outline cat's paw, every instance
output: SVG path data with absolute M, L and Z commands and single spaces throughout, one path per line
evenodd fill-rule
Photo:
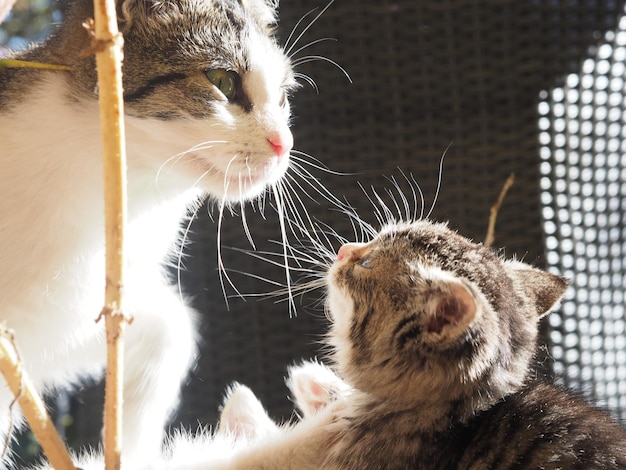
M 301 364 L 289 368 L 289 375 L 287 379 L 287 385 L 290 390 L 296 406 L 302 411 L 304 417 L 316 414 L 338 398 L 348 396 L 352 388 L 342 380 L 328 367 L 320 363 L 312 361 L 306 361 Z
M 254 440 L 270 434 L 276 433 L 279 428 L 269 416 L 261 403 L 251 390 L 247 387 L 238 383 L 234 383 L 227 392 L 221 412 L 219 423 L 218 432 L 224 434 L 229 434 L 234 435 L 236 439 Z

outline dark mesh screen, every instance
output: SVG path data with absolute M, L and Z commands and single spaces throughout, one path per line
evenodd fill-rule
M 295 146 L 344 176 L 312 171 L 337 197 L 346 197 L 366 220 L 373 222 L 372 208 L 357 185 L 390 186 L 384 176 L 412 173 L 426 195 L 428 209 L 434 197 L 441 155 L 451 143 L 444 165 L 442 187 L 432 215 L 478 241 L 484 239 L 490 207 L 511 171 L 517 178 L 502 207 L 497 226 L 496 246 L 531 263 L 560 270 L 586 288 L 570 295 L 560 314 L 553 314 L 546 337 L 552 341 L 557 370 L 567 384 L 581 388 L 615 407 L 624 408 L 624 317 L 620 289 L 623 285 L 625 177 L 622 158 L 623 88 L 616 84 L 619 102 L 605 106 L 606 114 L 595 111 L 586 119 L 581 107 L 579 129 L 572 131 L 569 102 L 576 90 L 581 101 L 587 79 L 594 104 L 600 91 L 598 78 L 613 80 L 615 74 L 623 77 L 623 57 L 617 53 L 618 29 L 624 1 L 487 0 L 337 0 L 300 41 L 301 45 L 327 36 L 338 40 L 318 43 L 298 55 L 322 55 L 339 63 L 352 76 L 351 84 L 338 68 L 324 61 L 308 62 L 297 69 L 316 81 L 320 94 L 306 84 L 293 98 Z M 326 321 L 314 295 L 299 301 L 298 316 L 290 318 L 286 302 L 230 298 L 230 310 L 225 306 L 216 269 L 216 224 L 201 210 L 195 223 L 182 280 L 201 316 L 202 354 L 186 385 L 176 423 L 194 428 L 198 423 L 214 423 L 223 391 L 232 380 L 248 384 L 261 398 L 275 418 L 290 418 L 292 409 L 283 380 L 287 364 L 319 353 L 318 343 Z M 258 250 L 281 250 L 266 241 L 280 239 L 278 217 L 269 209 L 264 218 L 248 209 L 247 219 Z M 226 268 L 280 281 L 284 279 L 283 271 L 237 251 L 224 250 Z M 296 22 L 313 7 L 325 7 L 321 2 L 289 0 L 281 3 L 281 37 L 285 39 Z M 346 218 L 322 201 L 318 204 L 304 198 L 308 213 L 348 236 L 352 231 Z M 239 217 L 226 217 L 222 231 L 223 245 L 249 248 Z M 233 274 L 233 281 L 242 293 L 272 290 L 257 279 Z M 578 159 L 569 155 L 576 134 L 582 146 L 585 122 L 591 121 L 589 150 L 578 149 Z M 590 179 L 590 194 L 574 199 L 574 178 Z M 597 146 L 601 127 L 617 135 L 601 153 Z M 599 69 L 601 54 L 608 55 L 609 68 Z M 593 70 L 584 72 L 588 60 L 594 61 Z M 572 258 L 583 250 L 582 262 Z M 601 51 L 609 42 L 612 53 Z

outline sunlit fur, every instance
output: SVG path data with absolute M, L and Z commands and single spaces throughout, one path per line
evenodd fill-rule
M 490 249 L 467 239 L 442 224 L 412 218 L 416 212 L 396 183 L 396 190 L 384 193 L 391 198 L 391 204 L 372 190 L 370 197 L 384 226 L 376 232 L 353 212 L 348 215 L 355 221 L 355 242 L 347 243 L 325 226 L 326 236 L 319 235 L 313 251 L 301 250 L 295 255 L 306 275 L 319 276 L 301 287 L 302 291 L 325 287 L 327 314 L 332 324 L 327 338 L 330 363 L 348 387 L 338 399 L 316 416 L 318 424 L 306 437 L 300 433 L 312 419 L 306 418 L 290 432 L 294 441 L 264 444 L 265 453 L 246 451 L 240 461 L 244 468 L 254 468 L 250 463 L 268 463 L 266 468 L 281 468 L 279 459 L 295 449 L 315 449 L 304 457 L 284 464 L 282 468 L 359 470 L 378 469 L 558 468 L 615 469 L 626 467 L 626 431 L 602 411 L 592 407 L 573 394 L 535 376 L 532 363 L 536 348 L 539 319 L 550 311 L 563 294 L 568 283 L 561 277 L 517 261 L 504 259 Z M 421 203 L 416 187 L 407 194 Z M 331 247 L 338 238 L 343 246 L 337 251 Z
M 263 406 L 250 389 L 235 382 L 227 391 L 221 410 L 219 424 L 215 429 L 203 428 L 193 432 L 180 431 L 168 438 L 163 452 L 155 458 L 147 457 L 133 463 L 133 470 L 200 470 L 235 469 L 239 468 L 238 458 L 257 447 L 260 453 L 258 468 L 262 468 L 265 460 L 272 461 L 272 446 L 283 446 L 291 442 L 292 427 L 288 424 L 276 424 L 268 415 Z M 301 411 L 301 418 L 311 418 L 342 396 L 349 395 L 349 387 L 342 381 L 327 367 L 317 362 L 304 362 L 290 368 L 287 383 L 294 399 L 294 403 Z M 74 457 L 75 464 L 82 470 L 104 470 L 104 460 L 101 452 L 88 451 Z M 51 470 L 47 464 L 31 468 L 31 470 Z
M 298 44 L 303 29 L 308 29 L 319 14 L 301 24 L 284 50 L 274 38 L 277 1 L 266 0 L 174 0 L 118 0 L 119 26 L 124 38 L 124 84 L 126 145 L 128 180 L 127 257 L 124 311 L 135 319 L 127 330 L 125 355 L 123 452 L 126 457 L 156 455 L 160 446 L 164 425 L 177 401 L 179 386 L 195 356 L 194 314 L 186 306 L 177 288 L 170 286 L 163 269 L 163 260 L 180 268 L 189 222 L 179 224 L 189 211 L 198 211 L 200 199 L 208 195 L 220 209 L 218 227 L 227 208 L 258 197 L 263 203 L 268 186 L 280 209 L 277 226 L 286 247 L 291 222 L 302 209 L 302 201 L 291 195 L 291 185 L 313 185 L 317 195 L 331 196 L 306 168 L 317 163 L 298 151 L 290 158 L 292 141 L 288 95 L 296 88 L 293 66 L 299 62 L 293 51 L 304 52 L 308 45 Z M 0 319 L 14 331 L 26 368 L 40 390 L 74 385 L 81 376 L 101 374 L 105 353 L 103 322 L 95 323 L 103 305 L 104 277 L 103 177 L 97 83 L 94 56 L 81 54 L 90 47 L 91 38 L 82 23 L 93 14 L 90 0 L 77 0 L 70 5 L 63 23 L 45 43 L 15 56 L 19 58 L 71 66 L 71 72 L 7 69 L 0 71 L 0 151 Z M 221 68 L 237 72 L 241 80 L 239 93 L 231 102 L 207 79 L 206 69 Z M 7 390 L 0 391 L 0 436 L 8 431 L 10 396 Z

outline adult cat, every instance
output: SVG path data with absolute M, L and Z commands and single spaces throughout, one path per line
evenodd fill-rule
M 123 73 L 128 165 L 128 268 L 125 288 L 127 312 L 135 320 L 128 329 L 125 350 L 123 457 L 155 455 L 160 447 L 164 425 L 177 400 L 179 386 L 195 354 L 193 314 L 166 280 L 161 264 L 180 236 L 179 223 L 189 205 L 206 193 L 225 204 L 255 198 L 269 185 L 276 184 L 286 171 L 293 142 L 289 126 L 289 92 L 295 87 L 290 61 L 273 37 L 277 0 L 119 0 L 118 5 L 119 25 L 125 39 Z M 24 364 L 40 391 L 73 383 L 81 376 L 100 373 L 105 359 L 103 324 L 94 322 L 103 304 L 104 277 L 101 143 L 94 58 L 82 54 L 90 45 L 90 36 L 81 23 L 93 16 L 91 0 L 77 0 L 70 5 L 63 23 L 45 43 L 14 57 L 20 59 L 70 66 L 70 71 L 1 70 L 0 75 L 0 321 L 13 330 Z M 8 432 L 10 394 L 4 386 L 0 393 L 0 435 Z

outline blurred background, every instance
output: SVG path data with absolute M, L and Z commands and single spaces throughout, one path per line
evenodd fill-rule
M 495 245 L 504 254 L 564 275 L 573 281 L 560 310 L 546 318 L 537 373 L 554 373 L 558 380 L 611 410 L 616 419 L 626 420 L 626 323 L 624 301 L 626 262 L 626 23 L 623 0 L 560 0 L 336 0 L 299 40 L 294 50 L 327 37 L 294 55 L 305 62 L 295 70 L 314 79 L 316 87 L 304 83 L 293 99 L 295 149 L 319 160 L 329 171 L 308 167 L 314 178 L 340 199 L 346 198 L 364 219 L 376 225 L 374 210 L 358 185 L 382 191 L 391 185 L 388 178 L 412 174 L 424 193 L 427 213 L 433 203 L 432 219 L 444 221 L 478 242 L 485 238 L 490 209 L 508 176 L 514 172 L 516 180 L 499 212 Z M 269 298 L 237 298 L 229 287 L 227 308 L 217 271 L 216 226 L 209 214 L 216 211 L 209 204 L 197 214 L 180 282 L 201 315 L 202 353 L 183 390 L 181 406 L 171 426 L 195 429 L 201 424 L 215 424 L 224 389 L 234 380 L 252 387 L 276 420 L 289 420 L 293 411 L 283 382 L 287 366 L 302 358 L 321 357 L 319 342 L 326 327 L 319 292 L 296 298 L 297 315 L 290 315 L 288 303 Z M 226 216 L 222 230 L 224 263 L 241 293 L 269 293 L 285 280 L 285 270 L 228 247 L 250 249 L 239 215 Z M 90 384 L 75 395 L 64 395 L 52 403 L 70 441 L 77 446 L 98 440 L 102 388 Z M 19 0 L 10 18 L 0 27 L 0 43 L 15 49 L 44 36 L 61 16 L 59 5 L 45 0 Z M 316 0 L 284 0 L 280 7 L 280 37 L 284 43 L 295 27 L 297 36 L 327 4 Z M 263 215 L 248 208 L 247 219 L 258 251 L 281 252 L 278 216 L 269 207 Z M 348 218 L 317 195 L 314 201 L 301 194 L 307 213 L 350 238 L 352 231 Z M 441 160 L 446 150 L 439 195 L 434 203 Z

